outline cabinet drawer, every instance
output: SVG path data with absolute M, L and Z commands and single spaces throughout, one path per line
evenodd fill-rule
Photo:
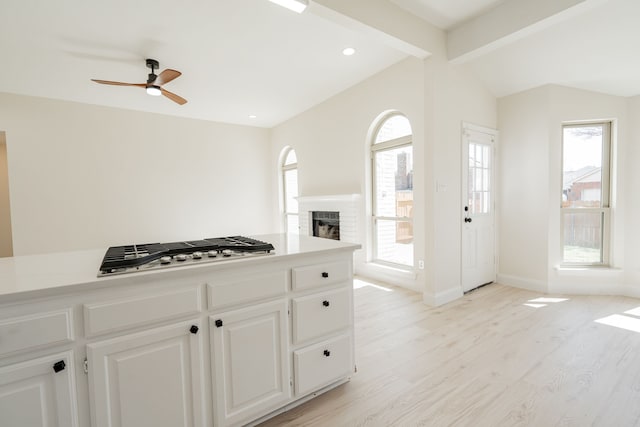
M 296 298 L 292 300 L 293 318 L 293 339 L 296 344 L 316 337 L 320 337 L 328 333 L 340 330 L 347 327 L 351 324 L 351 316 L 352 306 L 350 295 L 351 290 L 347 287 L 308 296 Z
M 292 274 L 293 290 L 307 289 L 340 282 L 351 279 L 351 273 L 350 262 L 346 261 L 337 261 L 339 262 L 326 263 L 308 266 L 294 268 Z
M 288 286 L 289 270 L 280 270 L 273 272 L 269 272 L 258 275 L 245 275 L 220 279 L 208 284 L 208 292 L 209 308 L 212 309 L 247 302 L 260 300 L 285 294 Z
M 84 305 L 85 331 L 87 337 L 159 321 L 197 313 L 202 309 L 201 287 L 191 287 L 166 293 L 139 297 L 134 297 Z
M 62 310 L 0 320 L 0 356 L 6 355 L 16 352 L 31 350 L 39 347 L 48 346 L 72 342 L 73 338 L 72 313 L 71 308 Z
M 297 396 L 303 395 L 320 388 L 333 382 L 349 375 L 353 372 L 352 359 L 352 343 L 350 335 L 343 335 L 330 340 L 301 349 L 294 352 L 294 362 L 295 392 Z

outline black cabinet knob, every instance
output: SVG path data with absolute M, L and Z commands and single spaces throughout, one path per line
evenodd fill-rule
M 199 332 L 199 327 L 196 325 L 192 325 L 190 329 L 188 330 L 193 334 L 197 334 L 198 330 Z
M 65 369 L 66 365 L 64 361 L 62 360 L 57 362 L 53 365 L 53 369 L 55 373 L 57 373 Z
M 326 300 L 325 299 L 322 303 L 322 304 L 324 307 L 328 307 L 330 306 L 330 302 Z
M 329 350 L 324 350 L 323 354 L 324 354 L 325 357 L 329 357 L 331 353 L 330 352 Z
M 329 273 L 327 272 L 322 272 L 322 276 L 323 278 L 327 278 L 329 277 Z
M 218 328 L 223 326 L 223 321 L 221 319 L 217 319 L 216 321 L 215 319 L 215 326 L 218 327 Z

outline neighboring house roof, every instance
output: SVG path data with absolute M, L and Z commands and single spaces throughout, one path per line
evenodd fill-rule
M 601 168 L 594 166 L 587 166 L 575 171 L 568 171 L 563 174 L 563 190 L 570 189 L 574 183 L 579 182 L 600 182 Z

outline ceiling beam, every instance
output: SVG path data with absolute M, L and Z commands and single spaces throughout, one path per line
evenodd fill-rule
M 450 61 L 456 63 L 462 63 L 480 56 L 583 12 L 607 0 L 507 0 L 489 11 L 454 28 L 447 33 L 447 56 Z
M 308 11 L 333 21 L 340 25 L 368 35 L 398 50 L 419 58 L 425 58 L 435 53 L 444 54 L 445 50 L 445 35 L 443 31 L 392 3 L 387 0 L 313 0 L 309 6 Z

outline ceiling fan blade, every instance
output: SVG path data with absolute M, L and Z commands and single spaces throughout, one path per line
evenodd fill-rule
M 135 83 L 128 83 L 111 81 L 92 79 L 91 80 L 93 81 L 100 84 L 114 85 L 127 86 L 146 87 L 146 84 L 142 83 L 137 84 Z
M 154 84 L 158 85 L 162 85 L 167 83 L 180 76 L 181 72 L 171 69 L 166 69 L 160 73 L 157 77 L 154 83 Z
M 188 102 L 187 101 L 187 100 L 173 93 L 168 91 L 163 88 L 161 88 L 161 92 L 164 96 L 181 105 L 183 105 Z

